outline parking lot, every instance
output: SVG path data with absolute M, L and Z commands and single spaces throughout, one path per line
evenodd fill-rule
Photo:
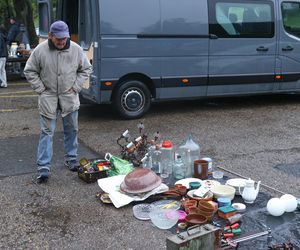
M 37 97 L 25 80 L 8 81 L 8 88 L 0 90 L 0 127 L 1 159 L 0 186 L 2 191 L 0 195 L 1 223 L 0 248 L 14 249 L 19 248 L 68 249 L 86 249 L 90 248 L 107 249 L 164 249 L 165 239 L 171 232 L 154 229 L 150 222 L 134 220 L 130 206 L 119 209 L 104 205 L 94 197 L 99 188 L 96 184 L 84 184 L 75 174 L 70 172 L 62 166 L 61 120 L 58 121 L 54 162 L 50 180 L 46 185 L 37 185 L 34 180 L 35 166 L 34 162 L 39 131 L 39 120 L 37 106 Z M 176 147 L 185 140 L 189 133 L 192 133 L 194 140 L 201 145 L 202 156 L 212 157 L 214 166 L 223 168 L 228 176 L 234 176 L 233 173 L 256 180 L 261 180 L 264 185 L 261 190 L 279 198 L 281 194 L 273 189 L 299 196 L 300 188 L 300 104 L 299 95 L 282 95 L 209 99 L 205 100 L 158 103 L 154 104 L 148 114 L 139 120 L 121 120 L 115 115 L 110 106 L 102 106 L 82 105 L 79 116 L 80 157 L 97 155 L 106 151 L 116 155 L 120 152 L 116 140 L 124 130 L 129 129 L 132 137 L 138 137 L 137 123 L 144 122 L 146 132 L 150 135 L 159 130 L 162 139 L 170 139 Z

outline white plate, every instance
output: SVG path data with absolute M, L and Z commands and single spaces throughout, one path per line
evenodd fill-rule
M 245 185 L 246 179 L 240 178 L 232 178 L 234 179 L 230 179 L 226 181 L 226 185 L 229 185 L 235 187 L 240 187 L 238 186 L 244 187 Z
M 189 185 L 190 182 L 200 182 L 202 186 L 202 182 L 204 182 L 200 179 L 196 178 L 184 178 L 186 179 L 177 180 L 179 181 L 175 182 L 175 186 L 176 184 L 180 184 L 184 186 L 189 189 L 190 188 Z
M 221 185 L 221 183 L 217 181 L 213 180 L 203 180 L 202 182 L 202 186 L 210 189 L 210 188 Z

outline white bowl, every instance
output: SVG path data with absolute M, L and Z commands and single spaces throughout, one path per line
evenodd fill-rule
M 236 190 L 236 194 L 239 195 L 239 187 L 243 188 L 244 186 L 245 188 L 246 180 L 247 179 L 239 178 L 235 178 L 227 180 L 225 185 L 228 185 L 234 187 Z
M 234 198 L 235 194 L 235 188 L 227 185 L 221 185 L 213 187 L 212 187 L 210 191 L 214 194 L 214 196 L 216 199 L 221 197 L 225 197 L 230 199 L 231 201 Z

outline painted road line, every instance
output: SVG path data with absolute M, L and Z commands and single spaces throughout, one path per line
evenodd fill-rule
M 15 94 L 30 93 L 36 93 L 32 90 L 25 90 L 23 91 L 19 91 L 11 92 L 7 92 L 1 93 L 0 91 L 0 95 L 4 95 Z
M 34 97 L 38 97 L 38 95 L 22 95 L 8 96 L 1 96 L 0 94 L 0 98 L 21 98 Z
M 8 112 L 14 112 L 20 110 L 18 109 L 0 109 L 0 113 L 3 112 L 1 113 Z
M 28 83 L 13 83 L 13 84 L 8 82 L 8 87 L 11 86 L 30 86 L 30 84 Z

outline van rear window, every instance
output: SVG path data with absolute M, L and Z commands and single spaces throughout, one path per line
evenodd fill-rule
M 300 37 L 300 3 L 296 2 L 283 2 L 281 5 L 282 16 L 283 24 L 285 31 L 292 35 L 297 36 L 295 37 Z
M 222 38 L 266 38 L 274 36 L 274 18 L 273 3 L 265 1 L 252 3 L 254 2 L 240 1 L 242 2 L 236 1 L 232 2 L 228 1 L 220 1 L 216 0 L 213 6 L 213 11 L 209 14 L 213 16 L 210 21 L 210 33 Z

